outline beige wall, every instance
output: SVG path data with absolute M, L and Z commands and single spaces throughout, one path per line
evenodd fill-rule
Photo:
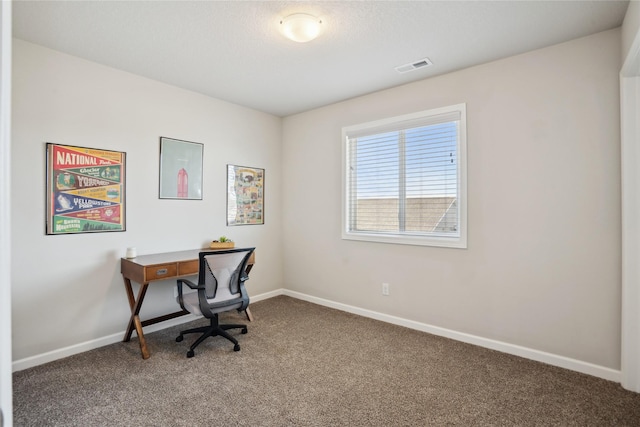
M 635 39 L 639 37 L 640 25 L 640 1 L 634 0 L 629 2 L 629 5 L 621 29 L 622 33 L 621 37 L 622 61 L 625 61 L 630 54 L 635 57 L 637 56 L 635 52 L 631 52 Z
M 637 262 L 640 255 L 640 176 L 638 172 L 640 161 L 639 145 L 640 131 L 640 1 L 631 1 L 622 26 L 622 57 L 623 65 L 621 71 L 621 116 L 622 198 L 622 297 L 621 386 L 640 393 L 640 267 Z
M 615 30 L 388 90 L 285 118 L 283 128 L 283 215 L 285 287 L 312 296 L 561 356 L 612 369 L 620 369 L 620 158 L 619 99 L 620 29 Z M 468 158 L 468 250 L 346 241 L 341 239 L 341 127 L 463 102 L 467 104 Z M 381 296 L 381 282 L 391 283 L 391 296 Z
M 239 246 L 258 246 L 257 261 L 248 287 L 250 294 L 256 295 L 280 288 L 282 283 L 280 187 L 281 151 L 281 122 L 280 118 L 176 88 L 14 39 L 13 76 L 13 119 L 11 212 L 13 237 L 12 250 L 13 361 L 72 346 L 123 333 L 128 321 L 129 309 L 119 268 L 119 257 L 124 256 L 126 247 L 136 246 L 139 254 L 198 248 L 221 235 L 234 239 Z M 110 149 L 127 152 L 127 232 L 45 236 L 45 142 Z M 204 199 L 200 201 L 158 200 L 159 140 L 161 135 L 204 144 Z M 266 191 L 265 226 L 226 227 L 226 167 L 227 163 L 266 168 Z M 177 308 L 173 296 L 174 281 L 153 284 L 143 308 L 143 318 Z

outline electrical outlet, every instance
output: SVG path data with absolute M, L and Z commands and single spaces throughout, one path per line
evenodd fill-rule
M 389 294 L 389 284 L 387 283 L 382 283 L 382 295 L 388 296 Z

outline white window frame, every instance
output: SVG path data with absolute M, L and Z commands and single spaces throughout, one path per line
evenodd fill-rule
M 445 107 L 427 110 L 405 115 L 344 127 L 342 133 L 342 239 L 386 243 L 416 245 L 455 248 L 467 248 L 467 158 L 466 147 L 467 143 L 466 128 L 466 104 L 462 103 Z M 457 236 L 434 233 L 424 234 L 395 233 L 367 231 L 354 231 L 350 229 L 349 216 L 349 206 L 351 184 L 349 171 L 351 167 L 350 162 L 348 138 L 355 134 L 375 133 L 410 128 L 412 123 L 429 124 L 430 118 L 437 122 L 437 116 L 447 115 L 459 113 L 459 122 L 457 140 L 457 188 L 458 220 L 459 232 Z

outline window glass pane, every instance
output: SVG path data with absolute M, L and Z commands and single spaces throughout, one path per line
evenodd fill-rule
M 405 216 L 405 232 L 430 232 L 449 233 L 457 231 L 457 221 L 458 217 L 456 208 L 457 188 L 457 148 L 457 122 L 450 122 L 436 125 L 410 129 L 406 131 L 405 141 L 406 145 L 406 183 L 407 193 Z
M 363 231 L 398 231 L 398 218 L 399 162 L 398 139 L 399 131 L 382 134 L 364 137 L 353 140 L 356 147 L 355 176 L 354 181 L 356 185 L 354 191 L 355 199 L 353 209 L 355 215 L 351 218 L 354 223 L 353 229 Z
M 451 238 L 456 239 L 461 236 L 461 218 L 467 214 L 460 210 L 460 154 L 461 138 L 461 123 L 464 119 L 464 105 L 437 110 L 432 116 L 427 112 L 365 125 L 361 125 L 345 131 L 347 175 L 345 226 L 343 237 L 356 236 L 380 236 L 387 238 L 395 236 L 408 236 L 412 238 Z M 466 235 L 464 241 L 466 247 Z

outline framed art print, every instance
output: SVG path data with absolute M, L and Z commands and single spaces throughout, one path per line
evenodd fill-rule
M 47 170 L 46 235 L 99 232 L 125 231 L 125 189 L 126 153 L 108 150 L 46 143 L 46 166 Z
M 227 225 L 237 225 L 264 224 L 264 169 L 249 167 L 231 165 L 227 165 Z
M 165 137 L 160 137 L 160 164 L 159 199 L 169 199 L 202 200 L 203 170 L 203 144 L 179 140 Z

